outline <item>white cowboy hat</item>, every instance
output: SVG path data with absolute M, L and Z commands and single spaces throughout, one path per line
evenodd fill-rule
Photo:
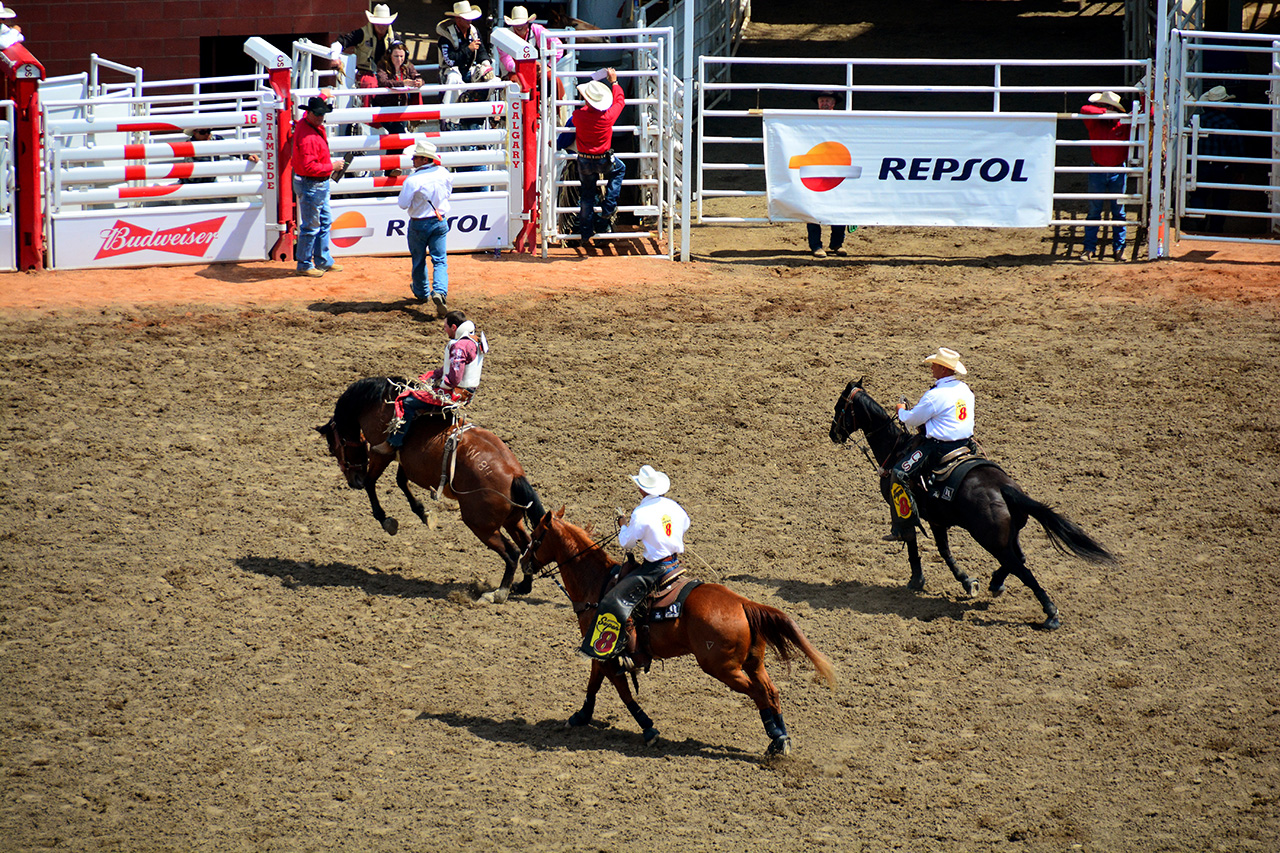
M 16 12 L 0 3 L 0 19 L 8 19 L 16 17 Z
M 1234 96 L 1229 94 L 1224 86 L 1215 86 L 1202 95 L 1202 100 L 1219 102 L 1231 100 L 1234 100 Z
M 392 14 L 388 5 L 379 3 L 375 5 L 372 12 L 366 11 L 365 13 L 370 24 L 389 25 L 393 23 L 398 16 L 398 13 Z
M 611 87 L 598 80 L 592 80 L 578 87 L 578 91 L 590 106 L 601 111 L 607 111 L 613 105 L 613 95 Z
M 1121 112 L 1125 111 L 1118 94 L 1112 91 L 1105 91 L 1090 95 L 1088 99 L 1090 103 L 1112 108 Z
M 954 350 L 944 347 L 940 347 L 936 353 L 929 356 L 924 359 L 924 363 L 933 364 L 939 364 L 951 370 L 958 375 L 967 375 L 967 370 L 960 361 L 959 354 Z
M 649 495 L 658 496 L 665 494 L 670 488 L 670 479 L 665 473 L 655 470 L 651 465 L 643 465 L 636 476 L 631 474 L 631 478 L 640 489 Z
M 510 17 L 504 16 L 504 20 L 507 25 L 512 27 L 525 25 L 536 21 L 536 16 L 530 15 L 524 6 L 516 6 L 511 9 L 512 13 Z
M 435 145 L 429 141 L 423 140 L 418 140 L 415 145 L 411 156 L 415 158 L 421 157 L 429 159 L 435 162 L 439 163 L 440 159 Z
M 469 0 L 459 0 L 453 4 L 451 17 L 460 17 L 469 20 L 474 20 L 480 17 L 482 13 L 479 9 L 472 7 Z

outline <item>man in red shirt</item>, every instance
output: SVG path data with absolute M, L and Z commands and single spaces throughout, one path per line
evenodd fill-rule
M 1081 107 L 1081 113 L 1087 116 L 1098 116 L 1084 119 L 1085 128 L 1093 142 L 1123 142 L 1123 145 L 1109 144 L 1091 146 L 1093 165 L 1110 171 L 1088 173 L 1088 190 L 1090 194 L 1122 196 L 1126 188 L 1126 173 L 1122 170 L 1129 154 L 1130 124 L 1124 120 L 1128 116 L 1116 92 L 1106 91 L 1091 95 L 1088 103 Z M 1126 239 L 1124 204 L 1117 198 L 1091 198 L 1088 203 L 1088 220 L 1101 220 L 1104 208 L 1109 208 L 1111 221 L 1121 223 L 1112 227 L 1113 256 L 1117 261 L 1122 260 Z M 1085 225 L 1082 260 L 1095 260 L 1100 258 L 1097 248 L 1099 225 Z
M 341 266 L 334 264 L 330 251 L 330 228 L 332 216 L 330 206 L 330 178 L 341 165 L 332 159 L 324 126 L 325 115 L 334 109 L 323 97 L 314 96 L 309 99 L 303 116 L 295 122 L 292 133 L 281 154 L 289 159 L 293 173 L 293 190 L 297 205 L 298 232 L 295 253 L 298 276 L 320 277 L 327 271 L 341 271 Z
M 576 131 L 577 164 L 581 184 L 578 226 L 582 246 L 589 247 L 592 236 L 601 231 L 612 232 L 626 166 L 613 154 L 612 143 L 613 127 L 625 104 L 623 91 L 618 84 L 616 70 L 608 67 L 604 72 L 609 84 L 594 79 L 579 87 L 579 92 L 587 102 L 574 111 L 571 121 Z M 607 188 L 598 219 L 594 211 L 597 194 L 597 182 L 600 177 L 608 178 Z

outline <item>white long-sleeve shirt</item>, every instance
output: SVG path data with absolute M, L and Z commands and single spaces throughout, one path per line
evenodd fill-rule
M 627 549 L 639 543 L 643 546 L 644 560 L 653 562 L 684 551 L 683 537 L 690 525 L 689 516 L 677 502 L 663 496 L 647 495 L 634 509 L 628 523 L 620 530 L 618 539 L 620 547 Z
M 397 199 L 397 205 L 408 212 L 409 217 L 413 219 L 435 218 L 437 210 L 443 218 L 448 216 L 450 209 L 449 199 L 452 191 L 452 177 L 450 172 L 442 166 L 432 163 L 416 170 L 406 179 Z
M 940 378 L 930 390 L 925 393 L 914 408 L 899 410 L 899 420 L 908 427 L 914 428 L 924 425 L 927 438 L 948 441 L 970 438 L 974 432 L 974 394 L 965 382 L 953 375 Z

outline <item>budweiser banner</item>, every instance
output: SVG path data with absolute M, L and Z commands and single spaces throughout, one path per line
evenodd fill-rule
M 764 112 L 766 179 L 769 217 L 835 225 L 903 225 L 1044 227 L 1051 220 L 1056 121 L 1053 115 L 948 113 L 930 115 L 825 111 Z
M 229 210 L 211 206 L 191 205 L 153 209 L 118 209 L 53 217 L 52 231 L 52 267 L 65 269 L 76 268 L 147 266 L 252 260 L 263 260 L 266 256 L 266 225 L 263 207 Z
M 394 197 L 380 199 L 356 198 L 332 200 L 331 250 L 334 256 L 383 255 L 408 255 L 407 234 L 408 214 L 396 205 Z M 500 249 L 512 245 L 508 233 L 508 194 L 504 193 L 455 191 L 450 199 L 449 230 L 446 243 L 448 252 L 469 252 Z

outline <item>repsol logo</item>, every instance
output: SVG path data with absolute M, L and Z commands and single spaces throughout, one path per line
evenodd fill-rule
M 479 231 L 483 232 L 492 230 L 488 214 L 477 215 L 468 214 L 460 216 L 452 216 L 447 218 L 450 232 L 468 233 Z M 407 220 L 399 219 L 390 219 L 387 225 L 386 236 L 405 236 L 407 224 Z
M 976 177 L 987 182 L 1025 182 L 1030 179 L 1024 174 L 1025 160 L 1020 158 L 1011 162 L 1002 158 L 970 158 L 963 161 L 951 158 L 906 158 L 884 157 L 879 172 L 879 180 L 936 181 L 968 181 Z

